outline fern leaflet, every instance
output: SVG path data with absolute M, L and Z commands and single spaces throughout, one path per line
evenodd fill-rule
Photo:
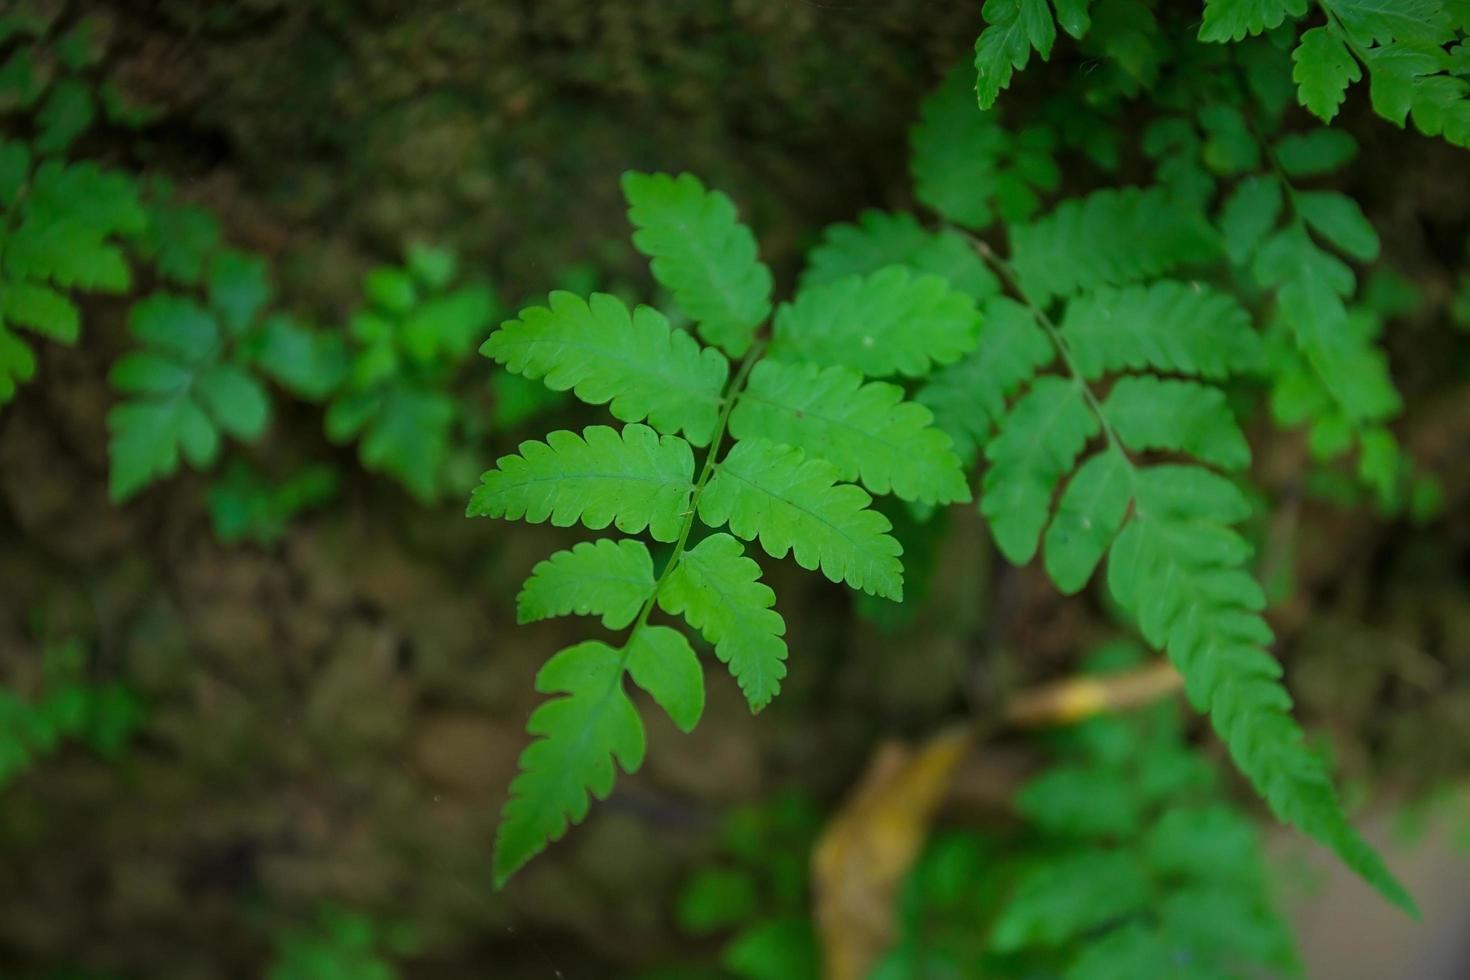
M 697 323 L 701 337 L 735 357 L 742 357 L 751 345 L 756 329 L 770 313 L 771 273 L 758 258 L 754 234 L 737 220 L 734 204 L 720 191 L 709 191 L 692 175 L 671 176 L 629 172 L 623 176 L 623 190 L 630 206 L 629 217 L 637 229 L 633 237 L 634 245 L 652 260 L 653 275 L 674 294 L 675 301 Z

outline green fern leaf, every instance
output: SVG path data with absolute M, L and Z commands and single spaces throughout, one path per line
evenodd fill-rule
M 1275 144 L 1273 151 L 1277 161 L 1288 177 L 1313 177 L 1326 175 L 1335 172 L 1353 159 L 1357 152 L 1357 142 L 1350 134 L 1338 129 L 1321 128 L 1302 133 L 1288 133 Z
M 483 345 L 480 352 L 530 380 L 542 379 L 551 390 L 573 390 L 580 399 L 592 405 L 608 403 L 611 414 L 622 422 L 647 422 L 662 433 L 673 435 L 682 430 L 693 445 L 707 445 L 714 431 L 729 365 L 717 351 L 702 347 L 687 333 L 671 330 L 662 313 L 642 305 L 631 313 L 618 298 L 597 292 L 588 302 L 568 292 L 551 293 L 548 306 L 523 309 L 518 319 L 505 322 Z
M 1250 553 L 1248 544 L 1229 527 L 1249 515 L 1249 503 L 1231 483 L 1199 467 L 1165 465 L 1139 470 L 1133 517 L 1120 534 L 1109 556 L 1108 583 L 1115 600 L 1136 616 L 1146 639 L 1165 649 L 1185 680 L 1191 703 L 1207 713 L 1235 761 L 1278 817 L 1334 849 L 1345 862 L 1393 901 L 1409 909 L 1413 902 L 1346 820 L 1321 759 L 1307 747 L 1289 712 L 1291 700 L 1279 681 L 1280 667 L 1265 649 L 1273 635 L 1259 612 L 1265 600 L 1258 584 L 1240 568 Z
M 1117 380 L 1100 408 L 1126 449 L 1135 452 L 1161 450 L 1184 453 L 1223 469 L 1240 469 L 1250 464 L 1250 449 L 1220 389 L 1191 382 L 1145 376 L 1129 376 Z
M 853 367 L 870 377 L 879 378 L 899 374 L 911 377 L 922 377 L 936 364 L 951 364 L 975 347 L 979 319 L 972 301 L 936 275 L 913 276 L 906 268 L 891 266 L 865 278 L 854 276 L 802 291 L 792 303 L 782 305 L 776 313 L 772 358 Z
M 63 154 L 80 135 L 89 129 L 96 117 L 97 107 L 89 86 L 74 78 L 64 78 L 52 86 L 35 117 L 36 130 L 35 149 L 41 155 Z
M 901 547 L 888 533 L 891 524 L 882 515 L 868 507 L 872 498 L 858 487 L 838 483 L 838 472 L 826 460 L 807 458 L 800 449 L 759 440 L 738 441 L 716 470 L 699 499 L 699 517 L 713 529 L 728 523 L 732 532 L 743 540 L 758 540 L 768 555 L 781 560 L 791 551 L 800 567 L 820 571 L 833 582 L 845 582 L 855 589 L 901 601 L 902 585 Z
M 736 210 L 729 198 L 719 191 L 710 191 L 693 175 L 642 174 L 628 171 L 622 182 L 631 221 L 637 228 L 632 239 L 639 251 L 650 257 L 654 277 L 672 292 L 675 300 L 696 324 L 704 340 L 725 350 L 731 357 L 742 357 L 753 342 L 755 331 L 770 313 L 771 273 L 758 259 L 756 241 L 750 230 L 738 221 Z
M 1001 91 L 1009 87 L 1014 71 L 1026 69 L 1033 49 L 1045 60 L 1049 58 L 1056 36 L 1055 21 L 1046 0 L 986 0 L 981 13 L 987 25 L 976 40 L 974 66 L 978 77 L 976 91 L 980 107 L 989 110 Z
M 1257 35 L 1280 26 L 1288 17 L 1295 18 L 1305 15 L 1307 8 L 1307 0 L 1206 0 L 1203 20 L 1198 36 L 1200 40 L 1210 42 L 1241 41 L 1248 35 Z
M 323 401 L 339 388 L 347 371 L 348 353 L 340 334 L 312 329 L 283 314 L 274 314 L 265 318 L 258 329 L 251 332 L 244 340 L 244 350 L 248 359 L 262 371 L 289 391 L 309 401 Z
M 0 140 L 0 221 L 7 227 L 0 270 L 0 405 L 13 398 L 18 385 L 34 377 L 37 358 L 29 343 L 12 328 L 20 326 L 60 343 L 75 344 L 80 328 L 79 311 L 66 291 L 76 289 L 115 293 L 125 291 L 132 283 L 128 265 L 114 237 L 140 231 L 144 220 L 135 185 L 128 178 L 103 171 L 91 164 L 68 165 L 46 160 L 32 171 L 33 155 L 25 144 Z
M 182 456 L 198 469 L 209 466 L 218 455 L 221 431 L 241 441 L 253 441 L 263 433 L 269 417 L 269 398 L 262 386 L 243 369 L 221 358 L 222 329 L 211 313 L 192 300 L 157 292 L 134 307 L 129 326 L 144 350 L 126 355 L 114 364 L 110 376 L 112 386 L 130 398 L 112 409 L 108 416 L 111 496 L 123 501 L 149 483 L 176 473 Z
M 873 494 L 893 493 L 903 499 L 938 504 L 970 500 L 969 488 L 949 436 L 932 426 L 933 416 L 925 407 L 905 400 L 900 387 L 882 382 L 864 384 L 860 373 L 850 368 L 784 364 L 768 361 L 756 364 L 729 420 L 730 431 L 738 439 L 760 438 L 797 447 L 834 465 L 841 480 L 859 481 Z
M 1144 286 L 1104 288 L 1080 296 L 1068 304 L 1060 329 L 1080 373 L 1091 380 L 1123 370 L 1153 369 L 1214 379 L 1252 371 L 1260 366 L 1261 346 L 1248 314 L 1233 297 L 1201 284 L 1163 280 Z
M 122 250 L 110 240 L 113 236 L 141 231 L 146 221 L 133 182 L 123 175 L 107 172 L 90 163 L 68 164 L 49 159 L 39 165 L 32 176 L 29 189 L 19 205 L 18 224 L 14 215 L 5 251 L 5 276 L 12 280 L 47 280 L 61 287 L 116 293 L 125 292 L 131 285 L 131 275 Z
M 1443 0 L 1329 0 L 1328 5 L 1350 35 L 1366 43 L 1388 44 L 1395 41 L 1438 46 L 1453 40 L 1455 35 L 1450 18 L 1443 7 Z
M 1378 235 L 1356 202 L 1342 193 L 1321 191 L 1298 192 L 1295 198 L 1296 205 L 1307 226 L 1320 237 L 1349 256 L 1362 262 L 1371 262 L 1377 259 L 1380 245 Z
M 521 754 L 520 773 L 512 782 L 495 842 L 495 873 L 497 884 L 503 884 L 515 871 L 585 817 L 590 805 L 589 793 L 603 800 L 611 790 L 615 776 L 614 761 L 630 774 L 641 766 L 645 751 L 644 727 L 623 686 L 623 662 L 620 652 L 600 642 L 587 641 L 561 651 L 543 666 L 536 679 L 536 689 L 542 693 L 565 695 L 538 706 L 528 722 L 528 731 L 539 738 Z
M 1057 945 L 1145 906 L 1149 899 L 1149 881 L 1136 860 L 1126 852 L 1097 849 L 1059 856 L 1024 873 L 1016 885 L 1010 901 L 994 925 L 989 942 L 992 949 L 1003 953 Z
M 1044 567 L 1061 593 L 1071 595 L 1080 592 L 1088 583 L 1121 527 L 1133 498 L 1135 473 L 1131 462 L 1118 450 L 1110 448 L 1094 455 L 1080 466 L 1063 491 L 1043 540 Z
M 755 561 L 745 556 L 741 544 L 728 534 L 715 533 L 685 553 L 659 589 L 658 604 L 670 615 L 681 615 L 715 647 L 716 656 L 728 666 L 753 710 L 759 712 L 775 697 L 786 671 L 785 623 L 773 607 L 776 595 L 760 581 L 760 568 Z
M 1052 298 L 1106 285 L 1118 285 L 1155 277 L 1179 267 L 1216 258 L 1220 243 L 1200 213 L 1181 204 L 1162 187 L 1105 189 L 1082 198 L 1065 201 L 1047 216 L 1011 229 L 1013 261 L 1023 291 L 1036 305 L 1046 305 Z
M 987 299 L 999 292 L 999 281 L 961 234 L 948 230 L 933 232 L 924 229 L 912 214 L 866 210 L 855 224 L 834 224 L 825 229 L 822 242 L 809 253 L 801 281 L 804 290 L 855 275 L 868 276 L 890 265 L 904 266 L 917 273 L 927 273 L 942 276 L 956 289 L 978 301 Z
M 1135 788 L 1119 772 L 1092 765 L 1057 765 L 1027 783 L 1015 794 L 1016 810 L 1036 827 L 1053 834 L 1083 838 L 1120 838 L 1137 834 L 1142 822 L 1138 796 Z
M 1000 432 L 989 444 L 985 453 L 990 464 L 985 474 L 981 498 L 981 511 L 988 519 L 999 550 L 1012 562 L 1025 565 L 1034 555 L 1049 515 L 1051 497 L 1062 476 L 1072 469 L 1088 440 L 1099 433 L 1099 425 L 1079 386 L 1059 377 L 1042 377 L 1016 403 L 1001 423 Z
M 1227 199 L 1222 209 L 1220 224 L 1226 250 L 1233 263 L 1245 264 L 1261 243 L 1277 224 L 1284 204 L 1284 196 L 1281 182 L 1273 176 L 1253 175 L 1241 181 Z
M 581 542 L 538 563 L 517 597 L 517 619 L 522 624 L 571 613 L 600 616 L 605 627 L 612 630 L 625 628 L 634 621 L 645 602 L 655 593 L 652 558 L 643 542 L 630 539 L 618 540 L 600 539 L 594 542 Z
M 1004 413 L 1006 400 L 1026 381 L 1055 358 L 1054 347 L 1029 310 L 1007 297 L 996 297 L 986 305 L 975 351 L 960 361 L 933 373 L 916 394 L 916 400 L 930 409 L 939 428 L 949 434 L 961 459 L 969 466 L 989 439 L 994 424 Z
M 443 470 L 450 451 L 454 426 L 460 412 L 453 399 L 439 388 L 421 382 L 396 379 L 365 390 L 345 392 L 330 404 L 323 424 L 329 440 L 341 444 L 357 438 L 359 459 L 367 470 L 393 475 L 420 503 L 431 504 L 439 500 L 444 488 Z
M 580 435 L 563 429 L 550 434 L 545 442 L 522 442 L 519 455 L 502 456 L 495 469 L 487 471 L 471 499 L 466 515 L 518 519 L 567 527 L 579 522 L 595 531 L 613 524 L 624 533 L 639 533 L 646 528 L 655 540 L 671 542 L 678 537 L 693 489 L 694 458 L 689 444 L 676 436 L 659 436 L 652 428 L 637 423 L 625 426 L 621 432 L 606 426 L 590 426 Z
M 1165 812 L 1148 831 L 1142 842 L 1150 866 L 1162 873 L 1199 881 L 1259 883 L 1263 876 L 1259 857 L 1260 843 L 1255 825 L 1242 813 L 1222 804 L 1175 807 Z
M 1361 79 L 1361 70 L 1341 37 L 1336 34 L 1331 27 L 1316 27 L 1304 33 L 1293 53 L 1293 80 L 1297 83 L 1300 103 L 1324 121 L 1329 122 L 1335 117 L 1345 98 L 1348 85 Z
M 1401 404 L 1381 352 L 1350 328 L 1345 299 L 1353 293 L 1357 281 L 1350 268 L 1314 244 L 1305 229 L 1294 224 L 1273 235 L 1258 251 L 1254 265 L 1255 276 L 1264 286 L 1277 288 L 1278 315 L 1289 326 L 1298 346 L 1324 385 L 1350 420 L 1374 420 L 1392 416 Z
M 210 304 L 227 330 L 236 337 L 242 334 L 255 322 L 258 315 L 270 301 L 273 293 L 268 264 L 262 257 L 226 249 L 215 256 L 210 266 L 207 285 Z
M 682 732 L 692 732 L 702 714 L 705 698 L 702 670 L 696 655 L 684 635 L 675 629 L 662 626 L 642 626 L 629 637 L 627 652 L 627 669 L 634 682 L 652 697 Z
M 916 198 L 951 222 L 978 232 L 992 225 L 998 213 L 1010 221 L 1027 220 L 1041 205 L 1040 193 L 1056 190 L 1062 173 L 1052 155 L 1055 139 L 1049 128 L 1035 125 L 1013 132 L 1003 125 L 998 114 L 977 107 L 973 73 L 961 67 L 948 74 L 943 82 L 921 105 L 920 118 L 910 132 L 912 173 Z

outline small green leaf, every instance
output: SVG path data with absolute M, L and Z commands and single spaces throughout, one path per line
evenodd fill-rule
M 845 582 L 855 589 L 901 601 L 902 583 L 901 546 L 887 533 L 891 528 L 887 519 L 869 507 L 872 498 L 858 487 L 837 483 L 837 471 L 824 460 L 807 458 L 799 449 L 758 440 L 739 441 L 721 463 L 699 499 L 699 517 L 714 529 L 728 523 L 733 534 L 745 540 L 759 540 L 764 551 L 778 560 L 792 552 L 800 567 L 821 571 L 832 582 Z
M 637 533 L 647 528 L 655 540 L 672 542 L 678 537 L 693 489 L 694 457 L 688 442 L 673 436 L 661 436 L 642 424 L 629 424 L 620 432 L 606 426 L 590 426 L 580 434 L 563 430 L 550 433 L 546 442 L 522 442 L 519 455 L 502 456 L 495 467 L 484 474 L 470 501 L 466 516 L 494 516 L 565 527 L 579 522 L 596 531 L 613 524 L 624 533 Z
M 741 544 L 728 534 L 715 533 L 684 554 L 662 585 L 657 598 L 661 609 L 672 615 L 681 615 L 714 646 L 717 657 L 729 667 L 754 711 L 760 711 L 774 698 L 785 675 L 787 649 L 782 637 L 786 629 L 781 616 L 773 610 L 775 593 L 760 581 L 760 568 L 755 561 L 745 556 Z
M 517 622 L 527 623 L 570 613 L 600 616 L 605 627 L 612 630 L 625 628 L 634 621 L 644 603 L 653 595 L 655 584 L 652 561 L 646 546 L 641 541 L 601 539 L 594 542 L 581 542 L 538 563 L 517 597 Z
M 914 276 L 904 267 L 891 266 L 865 278 L 854 276 L 801 291 L 792 303 L 782 305 L 777 311 L 772 359 L 804 361 L 822 365 L 847 365 L 874 379 L 899 374 L 911 377 L 926 375 L 933 366 L 952 363 L 974 348 L 980 323 L 972 301 L 936 275 Z
M 1349 85 L 1361 79 L 1361 70 L 1341 38 L 1329 26 L 1312 28 L 1303 34 L 1292 56 L 1294 61 L 1293 78 L 1298 85 L 1300 103 L 1322 120 L 1329 122 L 1337 115 Z
M 643 174 L 629 171 L 622 178 L 623 192 L 629 204 L 629 218 L 636 228 L 632 241 L 639 251 L 650 257 L 653 276 L 673 293 L 676 302 L 695 321 L 701 336 L 733 357 L 742 357 L 753 342 L 755 331 L 770 313 L 771 273 L 759 260 L 755 236 L 739 220 L 733 203 L 722 192 L 709 190 L 693 175 Z
M 654 698 L 680 730 L 687 733 L 693 730 L 703 712 L 705 697 L 702 669 L 693 650 L 682 633 L 669 627 L 645 625 L 633 633 L 629 640 L 627 668 L 635 683 Z

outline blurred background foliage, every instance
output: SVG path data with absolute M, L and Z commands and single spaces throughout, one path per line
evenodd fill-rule
M 706 723 L 689 738 L 654 723 L 647 767 L 503 894 L 490 890 L 490 840 L 535 696 L 528 679 L 579 627 L 556 622 L 515 630 L 514 593 L 536 558 L 574 538 L 554 528 L 464 521 L 459 504 L 480 467 L 547 424 L 577 425 L 589 415 L 472 355 L 494 319 L 555 287 L 655 295 L 630 246 L 616 175 L 628 168 L 695 172 L 736 199 L 785 286 L 826 223 L 909 203 L 908 134 L 920 100 L 965 55 L 980 26 L 980 5 L 908 0 L 605 0 L 164 0 L 7 3 L 0 85 L 5 138 L 29 144 L 28 173 L 60 158 L 127 176 L 109 227 L 83 227 L 88 248 L 127 250 L 133 274 L 79 294 L 82 344 L 35 343 L 36 371 L 0 414 L 0 976 L 17 977 L 289 978 L 811 975 L 819 955 L 809 897 L 809 851 L 883 739 L 921 739 L 958 717 L 992 717 L 1023 688 L 1075 672 L 1114 628 L 1096 601 L 1060 599 L 1040 574 L 998 561 L 972 507 L 922 527 L 898 510 L 915 598 L 902 607 L 845 598 L 841 590 L 772 563 L 794 654 L 782 698 L 756 721 L 731 684 L 712 682 Z M 1396 435 L 1440 484 L 1443 504 L 1429 522 L 1383 514 L 1349 477 L 1315 463 L 1303 437 L 1262 424 L 1252 431 L 1262 495 L 1258 532 L 1287 674 L 1309 728 L 1330 735 L 1342 776 L 1414 816 L 1458 806 L 1470 739 L 1470 334 L 1470 193 L 1462 151 L 1388 127 L 1357 97 L 1345 109 L 1363 153 L 1333 184 L 1360 200 L 1384 240 L 1384 261 L 1420 298 L 1375 308 L 1406 409 Z M 961 961 L 1006 976 L 1055 976 L 1086 951 L 1073 940 L 1095 927 L 1032 881 L 1038 911 L 1012 901 L 1036 854 L 1138 853 L 1109 897 L 1202 887 L 1153 838 L 1211 829 L 1202 859 L 1240 872 L 1188 915 L 1121 909 L 1116 944 L 1144 929 L 1173 929 L 1228 975 L 1293 957 L 1258 909 L 1281 902 L 1260 869 L 1254 807 L 1169 704 L 1039 737 L 1003 733 L 961 765 L 914 871 L 901 886 L 879 977 L 956 976 Z M 195 444 L 184 424 L 118 409 L 156 400 L 180 370 L 217 380 L 219 419 L 258 419 Z M 1027 71 L 1003 105 L 1019 132 L 1098 63 L 1072 53 Z M 1077 162 L 1018 194 L 1089 188 L 1109 145 L 1080 123 L 1063 135 Z M 1122 752 L 1143 733 L 1192 776 L 1158 797 L 1134 798 L 1154 757 Z M 218 342 L 197 352 L 176 342 L 204 321 Z M 4 202 L 17 224 L 43 204 L 66 216 L 58 201 Z M 1108 122 L 1135 147 L 1142 119 Z M 1123 154 L 1121 174 L 1146 175 L 1149 162 Z

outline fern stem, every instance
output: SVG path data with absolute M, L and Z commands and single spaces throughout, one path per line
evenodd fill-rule
M 642 606 L 622 648 L 624 666 L 631 649 L 633 639 L 648 620 L 663 586 L 682 558 L 696 516 L 701 493 L 713 474 L 726 431 L 730 415 L 754 365 L 764 352 L 765 342 L 761 341 L 753 345 L 740 364 L 724 395 L 722 408 L 713 433 L 703 466 L 694 486 L 683 523 L 670 555 L 656 582 L 652 593 Z
M 1021 286 L 1013 265 L 994 251 L 986 241 L 966 231 L 959 229 L 976 251 L 1000 276 L 1031 313 L 1036 322 L 1044 329 L 1058 353 L 1074 385 L 1079 390 L 1098 421 L 1111 448 L 1129 463 L 1129 478 L 1136 482 L 1138 466 L 1125 448 L 1103 410 L 1102 405 L 1076 364 L 1069 347 L 1057 326 L 1046 312 L 1035 304 Z

